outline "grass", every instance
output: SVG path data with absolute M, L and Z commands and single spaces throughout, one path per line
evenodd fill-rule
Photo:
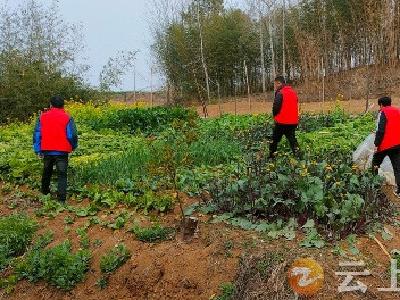
M 74 184 L 79 186 L 83 183 L 100 184 L 113 185 L 117 182 L 121 181 L 121 179 L 129 179 L 133 180 L 145 175 L 146 171 L 146 167 L 150 159 L 151 153 L 147 142 L 140 138 L 136 138 L 135 144 L 126 152 L 103 159 L 98 160 L 92 164 L 79 166 L 75 168 L 72 180 L 73 180 Z
M 0 242 L 1 240 L 0 249 L 0 270 L 6 267 L 9 263 L 11 259 L 20 256 L 24 254 L 27 248 L 31 243 L 34 234 L 38 228 L 37 222 L 31 218 L 25 215 L 19 214 L 14 214 L 9 216 L 0 217 Z

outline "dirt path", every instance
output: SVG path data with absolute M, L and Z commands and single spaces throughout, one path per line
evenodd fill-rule
M 225 114 L 235 114 L 239 115 L 248 114 L 259 114 L 266 113 L 270 114 L 272 111 L 272 102 L 257 98 L 252 99 L 251 108 L 247 99 L 240 98 L 235 101 L 231 101 L 222 103 L 220 108 L 218 104 L 213 104 L 208 106 L 208 112 L 210 117 L 216 117 L 220 115 L 220 113 Z M 353 114 L 364 113 L 366 104 L 364 100 L 352 100 L 350 101 L 342 101 L 338 102 L 334 101 L 328 101 L 324 103 L 320 102 L 300 102 L 300 108 L 301 112 L 315 113 L 332 111 L 336 105 L 340 105 L 346 112 Z M 376 99 L 373 99 L 369 102 L 374 105 L 371 110 L 378 110 L 378 107 L 376 103 Z M 203 116 L 202 108 L 198 106 L 195 108 L 200 116 Z M 394 99 L 394 104 L 400 106 L 400 98 Z

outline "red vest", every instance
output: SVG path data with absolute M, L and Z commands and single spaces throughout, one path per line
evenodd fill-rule
M 384 151 L 392 148 L 396 146 L 400 145 L 400 109 L 392 106 L 382 108 L 381 112 L 385 115 L 386 119 L 386 124 L 384 137 L 382 143 L 378 146 L 378 151 Z
M 274 117 L 276 123 L 286 125 L 298 125 L 299 121 L 298 97 L 295 91 L 291 87 L 286 85 L 280 91 L 283 97 L 282 106 L 279 114 Z
M 56 108 L 52 108 L 46 112 L 42 113 L 40 117 L 41 135 L 41 151 L 49 151 L 72 152 L 72 147 L 67 137 L 67 126 L 70 120 L 70 116 L 62 109 Z

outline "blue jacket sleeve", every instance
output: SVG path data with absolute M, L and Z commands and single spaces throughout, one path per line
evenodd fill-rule
M 74 150 L 78 147 L 78 140 L 77 129 L 73 118 L 70 118 L 70 120 L 68 124 L 67 125 L 67 137 L 69 142 Z
M 33 149 L 36 154 L 42 153 L 41 152 L 41 128 L 40 119 L 38 119 L 35 126 L 33 136 Z

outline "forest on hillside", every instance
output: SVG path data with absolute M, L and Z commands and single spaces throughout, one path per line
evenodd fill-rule
M 219 97 L 230 97 L 251 92 L 264 92 L 272 88 L 273 78 L 278 74 L 283 74 L 292 82 L 304 84 L 317 83 L 360 70 L 364 78 L 364 84 L 368 91 L 372 85 L 389 85 L 398 79 L 393 73 L 398 67 L 400 55 L 400 0 L 246 0 L 244 6 L 240 8 L 224 3 L 224 0 L 205 0 L 173 1 L 154 0 L 158 7 L 153 24 L 153 32 L 156 39 L 154 49 L 161 71 L 166 79 L 168 89 L 175 100 L 192 98 L 204 101 Z M 353 76 L 342 80 L 358 81 Z M 369 81 L 373 73 L 374 83 Z

